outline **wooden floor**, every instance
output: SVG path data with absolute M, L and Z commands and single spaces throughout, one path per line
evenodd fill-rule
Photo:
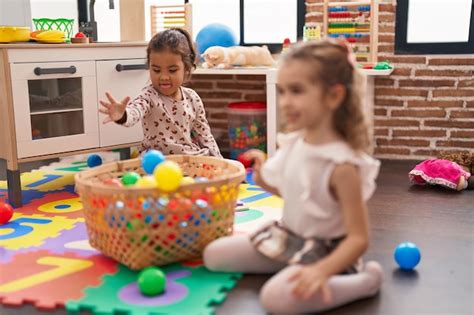
M 378 179 L 378 189 L 369 204 L 372 235 L 371 247 L 364 258 L 378 260 L 384 268 L 384 283 L 381 291 L 376 297 L 356 302 L 326 313 L 330 315 L 349 314 L 353 315 L 372 314 L 395 315 L 472 315 L 474 310 L 474 190 L 459 192 L 454 192 L 438 188 L 410 186 L 407 176 L 408 171 L 417 163 L 408 161 L 391 161 L 385 160 L 382 164 L 381 174 Z M 221 306 L 217 308 L 217 315 L 252 315 L 265 314 L 258 302 L 258 291 L 268 277 L 264 276 L 248 275 L 243 278 Z M 416 243 L 421 250 L 422 258 L 415 272 L 402 272 L 398 270 L 393 259 L 393 250 L 401 241 L 410 241 Z M 0 308 L 0 315 L 26 315 L 43 314 L 30 307 L 19 309 Z M 44 313 L 53 315 L 66 314 L 63 310 L 53 313 Z

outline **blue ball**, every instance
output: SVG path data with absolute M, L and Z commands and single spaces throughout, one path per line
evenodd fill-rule
M 402 269 L 406 270 L 410 270 L 417 266 L 421 259 L 421 254 L 419 249 L 414 243 L 408 242 L 404 242 L 399 244 L 396 248 L 394 252 L 394 258 L 397 263 L 400 267 Z
M 87 161 L 87 165 L 91 168 L 98 166 L 100 166 L 102 163 L 102 159 L 99 155 L 95 154 L 91 154 L 90 156 L 89 154 Z
M 160 151 L 154 150 L 149 150 L 143 155 L 141 163 L 142 163 L 142 167 L 147 174 L 153 174 L 155 167 L 164 161 L 165 161 L 165 157 Z
M 218 46 L 227 47 L 236 46 L 238 43 L 235 35 L 231 28 L 223 24 L 216 23 L 212 23 L 202 28 L 198 33 L 196 38 L 196 42 L 198 50 L 200 55 L 203 54 L 206 49 L 212 46 Z

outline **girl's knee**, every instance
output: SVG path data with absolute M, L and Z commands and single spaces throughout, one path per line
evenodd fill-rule
M 259 299 L 260 297 L 260 302 L 265 311 L 269 313 L 291 313 L 291 301 L 289 289 L 290 288 L 282 286 L 282 283 L 278 283 L 273 279 L 271 279 L 265 283 L 260 292 Z
M 219 252 L 219 243 L 218 245 L 219 240 L 216 240 L 207 245 L 203 253 L 203 261 L 205 266 L 210 270 L 214 271 L 218 271 L 218 261 L 221 256 Z

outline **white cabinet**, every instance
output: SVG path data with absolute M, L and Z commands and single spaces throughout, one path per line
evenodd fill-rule
M 124 43 L 63 44 L 42 44 L 28 43 L 0 44 L 0 158 L 7 161 L 8 198 L 15 207 L 22 206 L 21 185 L 19 167 L 20 163 L 49 158 L 114 149 L 122 149 L 126 158 L 128 148 L 139 143 L 143 136 L 140 125 L 128 128 L 113 124 L 103 125 L 99 112 L 99 98 L 103 98 L 105 91 L 110 91 L 116 98 L 135 97 L 148 81 L 148 71 L 144 68 L 147 42 L 128 42 Z
M 18 157 L 22 158 L 55 153 L 92 148 L 99 145 L 98 128 L 95 62 L 91 61 L 72 62 L 11 64 L 11 82 L 13 101 Z
M 124 59 L 121 60 L 97 61 L 96 65 L 97 73 L 97 82 L 98 100 L 107 100 L 104 92 L 110 92 L 116 100 L 121 100 L 128 95 L 133 99 L 149 81 L 149 74 L 146 68 L 146 59 Z M 125 143 L 142 142 L 143 134 L 141 123 L 138 123 L 133 127 L 127 128 L 114 123 L 103 124 L 102 122 L 105 116 L 101 114 L 99 118 L 100 147 L 111 146 Z

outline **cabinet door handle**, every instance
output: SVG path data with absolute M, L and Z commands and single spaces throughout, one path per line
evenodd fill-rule
M 34 73 L 39 76 L 39 75 L 50 74 L 60 74 L 67 73 L 72 74 L 76 73 L 77 69 L 75 66 L 69 66 L 71 67 L 57 68 L 44 68 L 38 67 L 34 68 Z
M 127 65 L 117 64 L 115 68 L 117 72 L 125 71 L 130 70 L 143 70 L 148 69 L 148 65 L 146 64 L 133 64 Z

